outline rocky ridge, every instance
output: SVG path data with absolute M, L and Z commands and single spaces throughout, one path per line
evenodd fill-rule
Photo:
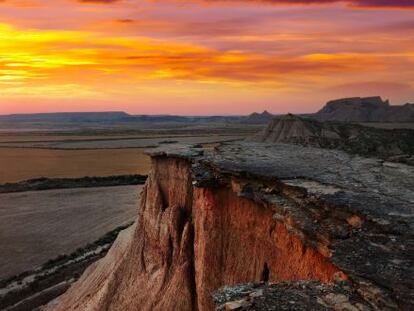
M 194 147 L 170 145 L 150 152 L 153 164 L 140 205 L 136 225 L 120 236 L 104 259 L 91 266 L 81 278 L 67 293 L 44 309 L 52 310 L 210 310 L 216 308 L 261 310 L 409 310 L 414 302 L 414 297 L 411 288 L 414 280 L 413 265 L 414 244 L 413 237 L 414 197 L 411 190 L 414 186 L 414 168 L 410 166 L 352 156 L 340 151 L 292 145 L 243 142 L 223 145 L 210 152 Z M 230 286 L 216 293 L 212 299 L 213 292 L 226 285 Z M 236 285 L 251 282 L 259 284 Z
M 323 122 L 290 114 L 282 116 L 275 117 L 265 129 L 247 140 L 270 143 L 290 143 L 332 149 L 340 149 L 352 154 L 357 154 L 365 156 L 372 156 L 394 161 L 400 161 L 414 164 L 414 130 L 408 129 L 382 129 L 370 127 L 344 122 Z

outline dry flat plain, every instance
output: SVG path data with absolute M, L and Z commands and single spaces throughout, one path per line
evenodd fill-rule
M 32 269 L 61 254 L 69 254 L 78 248 L 96 240 L 108 232 L 119 226 L 133 221 L 136 217 L 138 202 L 142 186 L 133 185 L 129 186 L 51 190 L 16 193 L 0 194 L 0 279 L 5 278 Z
M 87 176 L 105 176 L 135 174 L 141 174 L 146 175 L 150 167 L 150 161 L 149 157 L 145 155 L 143 149 L 115 149 L 111 150 L 107 149 L 97 150 L 60 150 L 44 149 L 0 148 L 0 183 L 15 182 L 34 178 L 45 177 L 55 178 L 59 177 L 71 178 Z

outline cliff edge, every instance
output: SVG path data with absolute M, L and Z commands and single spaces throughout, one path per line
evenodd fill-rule
M 151 151 L 152 168 L 143 193 L 135 225 L 121 234 L 106 257 L 90 267 L 68 292 L 47 306 L 45 310 L 212 310 L 216 309 L 276 310 L 409 310 L 414 301 L 413 284 L 413 250 L 414 168 L 406 165 L 350 156 L 344 152 L 283 144 L 264 144 L 243 142 L 223 145 L 210 152 L 198 148 L 172 145 Z

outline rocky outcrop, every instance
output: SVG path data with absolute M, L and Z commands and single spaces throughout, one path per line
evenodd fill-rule
M 371 306 L 364 300 L 349 286 L 333 284 L 323 284 L 319 282 L 308 282 L 300 281 L 298 282 L 287 282 L 272 284 L 242 284 L 231 287 L 226 287 L 216 292 L 213 296 L 217 306 L 216 310 L 228 310 L 251 311 L 255 310 L 268 311 L 278 310 L 303 311 L 318 311 L 335 310 L 358 311 L 371 310 Z
M 354 158 L 340 152 L 280 144 L 272 145 L 243 143 L 225 145 L 209 153 L 197 148 L 171 146 L 151 152 L 153 164 L 140 205 L 136 225 L 121 235 L 105 258 L 92 266 L 70 290 L 58 300 L 47 306 L 47 310 L 210 310 L 215 308 L 212 293 L 223 286 L 251 282 L 266 282 L 263 293 L 282 295 L 293 289 L 297 299 L 306 299 L 306 295 L 317 295 L 309 304 L 316 303 L 327 309 L 335 309 L 329 299 L 341 293 L 352 306 L 360 305 L 370 309 L 408 310 L 414 299 L 411 287 L 413 280 L 413 242 L 412 238 L 414 198 L 410 190 L 414 185 L 414 169 L 409 166 L 383 163 L 379 160 Z M 289 282 L 292 286 L 279 285 L 273 290 L 270 283 Z M 310 282 L 309 288 L 299 288 L 296 282 Z M 219 309 L 226 299 L 216 299 Z
M 350 153 L 383 158 L 388 160 L 405 162 L 414 164 L 414 130 L 410 129 L 395 129 L 389 130 L 363 126 L 356 124 L 341 122 L 322 122 L 289 114 L 283 116 L 275 117 L 266 128 L 252 137 L 247 139 L 252 141 L 272 143 L 290 143 L 332 149 L 339 149 Z
M 414 122 L 414 104 L 407 104 L 399 106 L 391 106 L 388 100 L 384 101 L 378 96 L 376 97 L 370 97 L 362 98 L 358 97 L 339 99 L 330 101 L 319 111 L 314 116 L 315 118 L 322 121 L 339 121 L 362 122 Z
M 274 116 L 274 115 L 265 110 L 261 113 L 256 113 L 256 112 L 249 115 L 242 120 L 243 123 L 254 124 L 267 124 Z

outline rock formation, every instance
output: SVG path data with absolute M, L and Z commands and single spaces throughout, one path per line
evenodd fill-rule
M 303 118 L 291 114 L 275 117 L 264 130 L 247 139 L 254 141 L 272 143 L 289 143 L 313 146 L 322 148 L 339 149 L 354 154 L 369 156 L 380 157 L 389 160 L 401 161 L 414 164 L 414 130 L 410 129 L 397 129 L 389 130 L 363 126 L 356 124 L 341 122 L 321 122 L 311 119 Z
M 211 310 L 215 308 L 212 296 L 215 291 L 225 285 L 253 282 L 265 282 L 257 285 L 242 285 L 214 295 L 218 308 L 237 309 L 252 306 L 256 299 L 278 304 L 281 310 L 295 310 L 295 300 L 317 310 L 409 310 L 414 301 L 413 284 L 413 248 L 414 168 L 401 164 L 392 164 L 378 160 L 351 157 L 342 152 L 283 144 L 271 145 L 246 143 L 227 144 L 208 152 L 198 148 L 171 145 L 151 152 L 153 166 L 143 194 L 135 226 L 121 234 L 105 258 L 91 266 L 67 293 L 47 306 L 45 310 Z
M 388 101 L 384 101 L 379 97 L 367 97 L 365 98 L 356 97 L 352 98 L 346 98 L 329 101 L 320 111 L 313 115 L 316 119 L 323 121 L 329 120 L 330 121 L 370 122 L 414 122 L 414 104 L 407 104 L 400 106 L 391 106 Z
M 242 120 L 243 123 L 256 124 L 266 124 L 275 116 L 266 111 L 266 110 L 261 113 L 253 113 L 246 117 Z

